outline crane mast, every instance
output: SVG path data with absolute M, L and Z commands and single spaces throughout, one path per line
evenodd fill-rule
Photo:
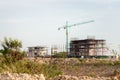
M 62 29 L 66 29 L 66 51 L 68 55 L 68 45 L 69 47 L 68 43 L 69 45 L 68 38 L 68 28 L 79 25 L 90 23 L 95 21 L 93 20 L 89 20 L 91 21 L 87 21 L 83 22 L 70 25 L 69 26 L 67 21 L 66 20 L 66 25 L 62 27 L 59 27 L 58 30 Z

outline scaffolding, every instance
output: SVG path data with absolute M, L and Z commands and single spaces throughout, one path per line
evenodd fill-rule
M 105 51 L 106 47 L 105 48 L 106 41 L 102 39 L 98 40 L 97 40 L 93 38 L 87 38 L 89 39 L 79 40 L 74 40 L 70 42 L 70 56 L 80 57 L 84 56 L 85 57 L 90 57 L 103 56 Z

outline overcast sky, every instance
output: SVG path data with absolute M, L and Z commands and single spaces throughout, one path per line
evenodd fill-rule
M 66 44 L 65 43 L 65 30 L 62 30 L 58 31 L 58 27 L 61 27 L 65 25 L 67 20 L 69 25 L 70 24 L 82 22 L 91 20 L 95 20 L 95 22 L 90 23 L 73 27 L 69 29 L 69 38 L 76 37 L 80 39 L 84 39 L 88 36 L 94 36 L 98 39 L 104 39 L 110 44 L 115 44 L 119 45 L 120 43 L 120 36 L 119 38 L 120 30 L 120 0 L 0 0 L 0 41 L 2 41 L 4 37 L 7 37 L 16 38 L 22 41 L 24 49 L 25 48 L 30 46 L 43 45 Z

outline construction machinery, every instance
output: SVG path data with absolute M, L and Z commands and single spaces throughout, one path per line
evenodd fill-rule
M 67 21 L 66 20 L 66 25 L 62 27 L 59 27 L 58 30 L 62 29 L 66 29 L 66 49 L 67 55 L 69 50 L 68 51 L 69 44 L 68 46 L 69 42 L 68 44 L 68 28 L 75 26 L 76 26 L 89 23 L 94 22 L 94 20 L 90 20 L 88 21 L 83 22 L 70 25 L 69 26 Z

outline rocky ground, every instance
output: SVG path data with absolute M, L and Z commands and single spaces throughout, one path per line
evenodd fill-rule
M 85 76 L 81 76 L 77 77 L 75 76 L 63 75 L 65 76 L 61 75 L 63 76 L 58 76 L 53 79 L 50 80 L 115 80 L 115 78 L 105 77 L 93 77 Z
M 37 75 L 32 75 L 23 73 L 25 74 L 22 73 L 22 74 L 13 73 L 5 72 L 3 73 L 1 73 L 0 76 L 0 80 L 45 80 L 45 78 L 43 74 Z M 51 80 L 120 80 L 120 74 L 119 76 L 111 77 L 95 77 L 81 76 L 78 77 L 69 75 L 58 75 L 60 76 L 56 76 L 55 78 L 48 79 Z
M 52 64 L 56 64 L 58 66 L 59 70 L 61 70 L 66 75 L 79 76 L 77 77 L 82 76 L 98 77 L 96 76 L 104 77 L 110 77 L 115 75 L 117 71 L 119 74 L 120 72 L 120 66 L 119 62 L 116 62 L 115 64 L 114 60 L 104 60 L 100 59 L 102 60 L 98 59 L 89 59 L 81 60 L 83 59 L 73 58 L 69 59 L 65 58 L 67 59 L 55 59 L 51 60 L 50 64 L 51 63 Z
M 64 58 L 66 59 L 62 58 L 58 58 L 60 59 L 55 58 L 51 59 L 52 58 L 47 58 L 41 59 L 42 58 L 38 59 L 37 60 L 37 61 L 43 64 L 57 65 L 58 69 L 62 71 L 63 73 L 63 75 L 60 75 L 53 78 L 47 79 L 45 78 L 44 74 L 34 74 L 34 75 L 23 73 L 13 73 L 5 72 L 0 74 L 0 80 L 120 80 L 120 67 L 119 63 L 114 63 L 114 60 L 109 60 L 87 59 L 83 60 L 85 59 L 71 58 L 70 59 Z
M 0 76 L 0 80 L 45 80 L 45 78 L 43 74 L 37 75 L 32 75 L 24 73 L 21 74 L 20 72 L 20 74 L 16 73 L 3 72 L 5 73 L 1 73 Z

